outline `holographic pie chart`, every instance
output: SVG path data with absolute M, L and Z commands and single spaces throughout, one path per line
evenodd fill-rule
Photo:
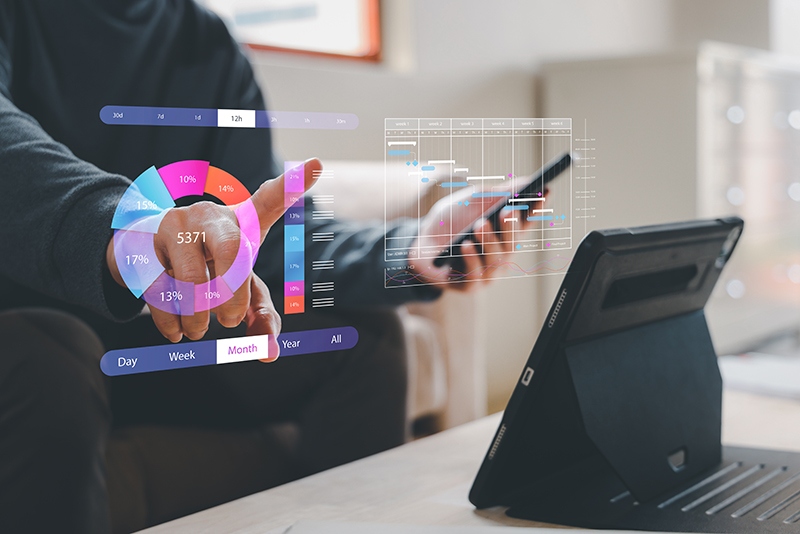
M 196 312 L 209 310 L 229 300 L 233 294 L 248 278 L 256 259 L 260 243 L 260 227 L 258 216 L 247 188 L 233 176 L 206 161 L 183 160 L 159 168 L 151 167 L 138 176 L 124 193 L 116 209 L 111 226 L 114 231 L 114 253 L 122 279 L 133 295 L 160 310 L 177 315 L 192 315 Z M 169 275 L 157 257 L 154 245 L 154 237 L 166 213 L 176 206 L 176 200 L 189 196 L 201 196 L 205 194 L 212 195 L 234 210 L 240 230 L 240 245 L 234 262 L 226 272 L 203 284 L 195 284 L 178 280 Z

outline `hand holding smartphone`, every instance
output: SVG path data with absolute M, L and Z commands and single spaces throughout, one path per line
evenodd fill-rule
M 485 191 L 478 193 L 482 200 L 486 198 L 497 200 L 486 203 L 486 209 L 477 217 L 455 223 L 456 230 L 452 241 L 433 261 L 434 267 L 441 267 L 449 263 L 455 268 L 454 262 L 461 262 L 460 256 L 455 253 L 458 249 L 472 234 L 476 222 L 481 219 L 485 219 L 489 221 L 494 229 L 498 229 L 502 210 L 506 206 L 510 204 L 509 200 L 525 199 L 530 197 L 535 198 L 544 191 L 546 185 L 557 177 L 571 165 L 572 159 L 569 153 L 565 153 L 549 162 L 528 179 L 523 179 L 516 183 L 516 191 L 512 191 L 510 186 L 501 190 Z

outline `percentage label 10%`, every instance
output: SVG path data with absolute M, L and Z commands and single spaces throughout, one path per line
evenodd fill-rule
M 206 299 L 219 299 L 220 297 L 221 296 L 219 292 L 209 291 L 204 293 Z
M 196 177 L 193 175 L 181 175 L 180 178 L 180 182 L 183 183 L 196 183 Z

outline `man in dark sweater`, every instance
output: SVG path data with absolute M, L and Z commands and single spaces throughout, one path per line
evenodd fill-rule
M 106 481 L 105 448 L 111 429 L 132 425 L 250 428 L 292 420 L 301 430 L 294 448 L 295 476 L 314 472 L 402 443 L 404 435 L 405 373 L 401 343 L 368 313 L 341 311 L 335 315 L 308 314 L 283 317 L 284 332 L 360 322 L 358 350 L 291 358 L 268 365 L 255 362 L 109 379 L 100 374 L 98 360 L 107 349 L 156 344 L 207 335 L 204 329 L 225 330 L 207 316 L 190 327 L 169 326 L 141 313 L 143 303 L 117 282 L 107 256 L 112 236 L 110 224 L 120 196 L 144 168 L 187 159 L 205 160 L 233 174 L 252 191 L 280 173 L 272 154 L 269 129 L 108 127 L 98 119 L 99 109 L 108 104 L 201 108 L 266 109 L 250 65 L 219 19 L 188 0 L 75 0 L 67 2 L 0 0 L 0 208 L 4 223 L 0 228 L 0 355 L 0 532 L 107 532 L 111 529 Z M 320 222 L 307 219 L 306 231 L 336 232 L 334 243 L 308 243 L 306 255 L 315 259 L 334 259 L 337 308 L 354 310 L 436 298 L 442 290 L 424 286 L 398 291 L 383 290 L 383 229 L 336 221 Z M 265 287 L 281 290 L 283 227 L 279 220 L 267 234 L 251 279 L 254 289 L 232 319 L 221 320 L 230 335 L 277 332 L 281 325 Z M 405 226 L 418 221 L 396 221 L 388 234 L 410 235 Z M 500 250 L 492 235 L 483 245 Z M 252 317 L 239 326 L 245 309 Z M 268 205 L 272 193 L 262 195 Z

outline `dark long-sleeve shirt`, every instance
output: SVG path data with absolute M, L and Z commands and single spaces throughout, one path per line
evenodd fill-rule
M 129 320 L 141 310 L 142 302 L 112 281 L 105 265 L 105 250 L 112 235 L 111 222 L 117 202 L 133 178 L 152 165 L 158 167 L 184 159 L 204 159 L 234 175 L 253 192 L 263 181 L 280 174 L 273 157 L 269 129 L 247 129 L 111 126 L 101 123 L 98 112 L 105 105 L 128 105 L 205 108 L 266 109 L 249 63 L 218 18 L 189 0 L 0 0 L 0 214 L 0 308 L 28 305 L 56 306 L 116 321 Z M 306 231 L 335 231 L 337 238 L 332 244 L 307 242 L 306 259 L 335 259 L 336 269 L 325 278 L 336 282 L 336 306 L 391 305 L 411 300 L 435 298 L 435 288 L 383 290 L 383 229 L 350 223 L 306 221 Z M 265 239 L 255 270 L 272 289 L 273 296 L 282 294 L 283 223 L 279 221 Z M 388 232 L 406 232 L 407 221 L 398 221 Z M 313 283 L 314 271 L 307 270 L 306 284 Z

